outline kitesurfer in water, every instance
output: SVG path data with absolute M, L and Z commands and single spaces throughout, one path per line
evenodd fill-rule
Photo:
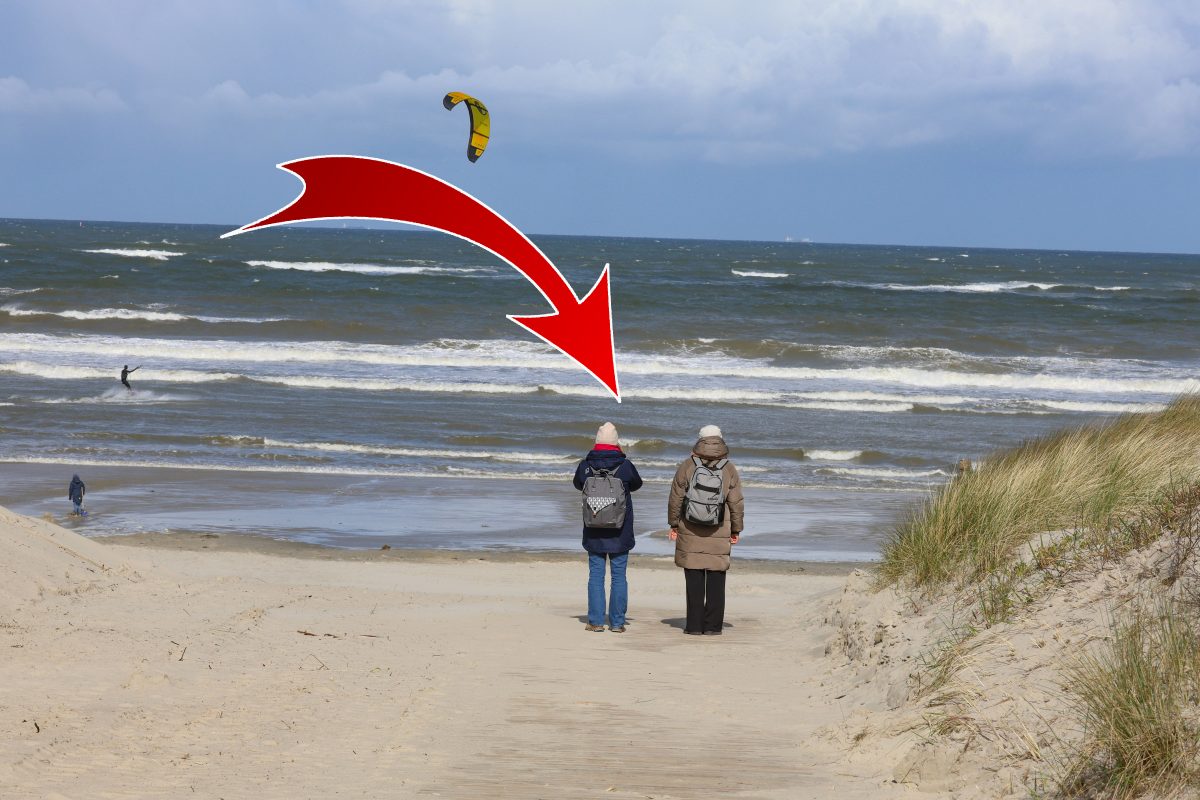
M 131 369 L 125 364 L 120 374 L 121 383 L 130 391 L 132 391 L 132 387 L 128 381 L 128 375 L 140 368 L 140 366 Z

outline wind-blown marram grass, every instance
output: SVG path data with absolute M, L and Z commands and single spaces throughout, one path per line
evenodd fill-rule
M 1063 797 L 1135 797 L 1154 790 L 1168 792 L 1189 783 L 1194 785 L 1198 742 L 1194 707 L 1197 685 L 1198 643 L 1194 629 L 1175 603 L 1159 598 L 1134 609 L 1125 619 L 1114 622 L 1112 638 L 1097 652 L 1083 656 L 1069 671 L 1069 690 L 1085 728 L 1085 738 L 1059 789 Z
M 899 526 L 884 549 L 879 578 L 888 583 L 903 582 L 931 588 L 953 581 L 968 583 L 985 579 L 1010 563 L 1019 548 L 1040 532 L 1083 526 L 1104 527 L 1112 517 L 1144 508 L 1171 485 L 1200 479 L 1200 396 L 1184 395 L 1159 412 L 1125 415 L 1108 423 L 1068 430 L 1030 441 L 986 459 L 978 468 L 953 480 L 917 509 Z

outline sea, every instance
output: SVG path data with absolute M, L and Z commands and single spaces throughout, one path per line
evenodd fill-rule
M 397 228 L 284 227 L 220 239 L 229 226 L 15 220 L 0 221 L 0 502 L 19 511 L 63 515 L 72 472 L 89 481 L 89 518 L 68 522 L 89 535 L 158 531 L 250 532 L 343 547 L 578 549 L 580 510 L 570 477 L 603 421 L 617 424 L 624 448 L 648 483 L 634 501 L 640 552 L 664 553 L 666 484 L 706 423 L 721 426 L 747 491 L 745 557 L 803 560 L 872 560 L 897 519 L 953 475 L 954 465 L 1054 430 L 1154 408 L 1200 387 L 1195 328 L 1200 302 L 1200 255 L 560 236 L 531 236 L 582 296 L 610 263 L 615 345 L 623 402 L 619 402 L 572 361 L 505 318 L 550 311 L 538 291 L 510 266 L 477 247 L 440 233 Z M 134 368 L 129 392 L 117 380 L 124 365 Z

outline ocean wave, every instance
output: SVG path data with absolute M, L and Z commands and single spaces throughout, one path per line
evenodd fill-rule
M 907 480 L 914 480 L 922 478 L 949 477 L 950 473 L 942 469 L 920 470 L 907 470 L 874 468 L 828 467 L 814 470 L 819 474 L 841 475 L 851 477 L 900 479 Z
M 1093 289 L 1099 291 L 1125 291 L 1133 289 L 1129 286 L 1109 286 L 1111 287 L 1094 286 Z
M 852 412 L 894 413 L 911 411 L 914 407 L 912 403 L 879 403 L 827 402 L 800 402 L 779 401 L 763 403 L 770 406 L 810 410 L 826 410 Z
M 1160 411 L 1166 408 L 1166 404 L 1154 403 L 1145 403 L 1141 404 L 1109 402 L 1088 402 L 1037 400 L 1036 405 L 1057 410 L 1111 414 L 1136 413 L 1143 413 Z
M 1043 291 L 1063 286 L 1057 283 L 1044 283 L 1017 280 L 1000 282 L 983 282 L 953 285 L 947 284 L 915 285 L 891 283 L 883 284 L 843 284 L 883 290 L 922 292 L 979 293 L 992 293 L 1009 292 L 1032 289 Z
M 274 269 L 316 272 L 338 271 L 370 275 L 393 276 L 398 275 L 447 274 L 466 275 L 484 273 L 494 273 L 495 270 L 488 268 L 460 268 L 429 266 L 391 266 L 355 263 L 311 262 L 293 262 L 252 260 L 244 262 L 251 266 Z
M 0 351 L 28 356 L 38 354 L 102 356 L 120 362 L 168 359 L 219 363 L 357 364 L 417 367 L 560 370 L 577 371 L 577 366 L 562 354 L 540 343 L 503 340 L 484 342 L 445 340 L 421 345 L 401 346 L 322 341 L 306 342 L 283 342 L 88 336 L 65 337 L 46 334 L 14 334 L 0 338 Z M 964 388 L 1081 393 L 1174 395 L 1200 390 L 1200 380 L 1192 378 L 1107 377 L 1041 372 L 982 372 L 878 366 L 834 368 L 772 366 L 761 360 L 620 354 L 619 371 L 630 375 L 715 376 L 800 382 L 813 381 L 931 389 Z M 790 392 L 690 389 L 630 389 L 632 393 L 650 399 L 721 399 L 721 392 L 734 392 L 745 398 L 764 401 L 804 400 L 802 387 L 789 387 Z M 599 396 L 604 390 L 589 384 L 562 387 L 543 383 L 543 391 L 574 395 Z M 514 394 L 537 390 L 531 387 L 503 384 L 495 391 Z M 375 381 L 375 389 L 406 388 L 393 381 Z M 334 377 L 319 377 L 329 386 L 350 381 Z M 1090 365 L 1092 371 L 1104 366 L 1103 361 Z M 900 394 L 904 402 L 921 402 Z
M 40 309 L 29 309 L 13 304 L 0 306 L 0 310 L 12 316 L 24 317 L 39 316 L 55 316 L 63 318 L 79 320 L 132 320 L 165 322 L 196 321 L 208 323 L 265 323 L 287 321 L 288 318 L 255 318 L 221 317 L 182 314 L 174 312 L 167 312 L 120 308 L 103 308 L 84 311 L 78 310 L 51 311 Z
M 785 278 L 790 277 L 788 273 L 765 272 L 757 271 L 744 271 L 735 269 L 731 269 L 732 274 L 743 277 L 762 278 Z
M 256 442 L 261 446 L 326 452 L 425 458 L 488 460 L 508 463 L 545 464 L 558 466 L 575 465 L 580 459 L 579 453 L 552 453 L 502 450 L 496 451 L 447 449 L 323 442 L 296 442 L 263 437 Z M 658 461 L 638 457 L 636 464 L 645 467 L 672 468 L 678 465 L 673 461 Z M 242 444 L 247 437 L 236 437 L 237 443 Z
M 171 257 L 187 255 L 186 253 L 174 251 L 145 249 L 132 249 L 104 248 L 102 249 L 87 249 L 80 251 L 86 253 L 114 255 L 135 258 L 141 258 L 159 260 L 164 261 Z
M 861 450 L 835 450 L 805 449 L 804 454 L 809 458 L 813 460 L 830 461 L 840 461 L 853 460 L 861 457 L 865 452 Z
M 290 465 L 240 465 L 206 462 L 191 462 L 185 463 L 163 460 L 111 459 L 70 456 L 9 456 L 4 459 L 11 462 L 34 464 L 69 464 L 81 466 L 195 470 L 225 472 L 303 474 L 341 476 L 430 478 L 441 479 L 453 477 L 484 479 L 556 481 L 570 480 L 571 474 L 566 472 L 503 472 L 457 468 L 447 468 L 439 470 L 422 470 Z M 649 483 L 665 482 L 646 479 Z
M 142 390 L 129 390 L 122 388 L 114 388 L 96 396 L 76 398 L 57 398 L 37 399 L 33 402 L 52 405 L 61 404 L 157 404 L 169 402 L 188 401 L 196 399 L 194 397 Z
M 42 291 L 42 288 L 26 289 L 18 289 L 7 287 L 0 287 L 0 296 L 14 296 Z
M 120 370 L 22 361 L 7 363 L 0 363 L 0 372 L 12 373 L 52 380 L 90 380 L 97 379 L 116 380 Z M 237 373 L 200 371 L 196 370 L 154 370 L 144 373 L 149 380 L 183 383 L 198 383 L 217 382 L 241 379 L 245 377 Z

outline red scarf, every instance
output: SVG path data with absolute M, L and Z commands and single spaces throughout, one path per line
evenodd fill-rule
M 612 451 L 621 452 L 619 445 L 601 444 L 598 443 L 594 445 L 593 450 L 598 451 Z

